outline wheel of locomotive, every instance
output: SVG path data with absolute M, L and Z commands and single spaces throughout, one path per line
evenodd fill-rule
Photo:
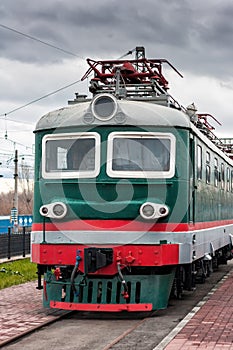
M 185 281 L 186 277 L 185 274 L 185 270 L 183 266 L 182 266 L 177 267 L 177 268 L 173 284 L 171 293 L 171 297 L 178 299 L 181 299 L 184 289 Z

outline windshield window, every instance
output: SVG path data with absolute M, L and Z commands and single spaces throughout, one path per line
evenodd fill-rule
M 134 133 L 113 133 L 109 135 L 108 152 L 108 156 L 107 171 L 109 176 L 116 177 L 120 176 L 129 177 L 149 177 L 154 178 L 163 177 L 172 177 L 174 174 L 175 139 L 173 135 L 169 134 Z
M 56 178 L 61 177 L 65 178 L 74 177 L 94 177 L 98 175 L 100 164 L 99 149 L 100 139 L 99 135 L 94 133 L 89 134 L 55 135 L 46 135 L 43 141 L 43 148 L 44 150 L 42 159 L 44 159 L 43 166 L 43 177 L 48 178 Z

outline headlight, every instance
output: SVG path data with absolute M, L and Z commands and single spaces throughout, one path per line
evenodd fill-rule
M 168 215 L 169 211 L 168 207 L 164 204 L 160 204 L 156 203 L 146 202 L 140 208 L 140 214 L 143 218 L 148 220 L 155 219 L 160 219 L 158 218 L 164 217 Z
M 56 203 L 52 203 L 45 205 L 43 205 L 40 209 L 40 214 L 43 216 L 51 218 L 60 219 L 64 217 L 67 213 L 67 207 L 64 203 L 60 202 L 54 202 Z
M 154 207 L 150 204 L 144 204 L 146 205 L 142 206 L 141 211 L 142 213 L 140 214 L 144 217 L 149 218 L 153 217 L 155 211 Z
M 92 104 L 92 112 L 94 116 L 98 119 L 102 121 L 107 121 L 111 119 L 116 113 L 117 109 L 117 103 L 116 99 L 112 95 L 106 94 L 100 94 L 95 97 Z
M 52 210 L 53 210 L 54 215 L 58 217 L 63 217 L 65 212 L 66 208 L 63 203 L 61 203 L 63 204 L 59 203 L 54 205 Z

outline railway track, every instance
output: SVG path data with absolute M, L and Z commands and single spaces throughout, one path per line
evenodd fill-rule
M 37 348 L 37 350 L 43 350 L 46 348 L 60 350 L 70 350 L 74 349 L 85 350 L 93 349 L 98 350 L 130 350 L 134 349 L 143 350 L 145 349 L 152 350 L 172 330 L 199 301 L 203 299 L 222 277 L 232 269 L 231 261 L 228 265 L 220 266 L 218 271 L 214 273 L 207 279 L 205 284 L 200 284 L 194 292 L 186 292 L 182 300 L 170 300 L 170 306 L 165 310 L 161 310 L 157 312 L 142 315 L 128 314 L 117 314 L 113 315 L 105 314 L 91 314 L 87 313 L 73 312 L 58 316 L 52 320 L 47 321 L 29 329 L 1 344 L 0 347 L 4 346 L 4 350 L 31 350 Z

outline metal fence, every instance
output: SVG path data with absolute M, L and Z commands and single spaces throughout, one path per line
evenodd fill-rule
M 8 258 L 9 260 L 11 257 L 20 256 L 24 257 L 28 254 L 30 254 L 30 232 L 26 232 L 26 228 L 24 226 L 21 233 L 16 234 L 12 234 L 11 232 L 11 228 L 9 226 L 7 234 L 1 234 L 0 237 L 0 259 Z

